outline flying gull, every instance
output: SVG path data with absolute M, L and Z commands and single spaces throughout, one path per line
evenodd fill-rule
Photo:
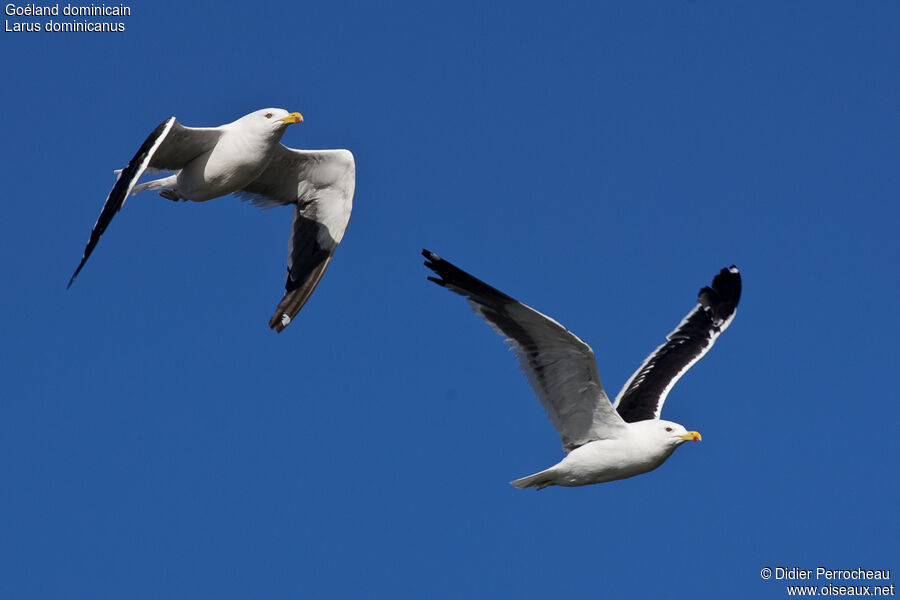
M 115 214 L 120 210 L 129 195 L 148 190 L 160 190 L 158 195 L 174 201 L 185 200 L 201 202 L 233 193 L 264 209 L 279 205 L 294 205 L 292 227 L 289 240 L 286 291 L 268 325 L 279 333 L 290 323 L 314 291 L 344 234 L 350 217 L 355 183 L 355 162 L 349 150 L 299 150 L 286 147 L 279 142 L 289 124 L 303 122 L 302 114 L 276 108 L 260 109 L 220 127 L 196 128 L 181 126 L 173 116 L 166 120 L 153 131 L 118 177 L 93 228 L 82 258 L 67 287 L 71 286 Z M 173 175 L 137 185 L 138 178 L 148 169 L 152 171 L 175 171 Z
M 627 478 L 650 471 L 661 465 L 683 442 L 701 440 L 699 432 L 686 430 L 682 425 L 658 418 L 670 390 L 682 375 L 708 351 L 734 318 L 741 291 L 741 278 L 736 266 L 721 270 L 714 278 L 711 285 L 700 290 L 697 304 L 628 380 L 612 404 L 600 381 L 593 352 L 588 345 L 557 322 L 468 274 L 430 251 L 423 250 L 427 266 L 439 276 L 428 279 L 466 298 L 474 311 L 510 343 L 526 376 L 561 438 L 566 457 L 556 465 L 532 475 L 511 482 L 515 487 L 579 486 Z

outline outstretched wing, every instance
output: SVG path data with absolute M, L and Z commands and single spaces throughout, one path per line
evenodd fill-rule
M 98 218 L 92 230 L 81 261 L 68 283 L 67 288 L 71 286 L 114 216 L 121 208 L 137 182 L 147 168 L 172 171 L 181 169 L 190 161 L 215 146 L 220 134 L 217 128 L 190 128 L 181 126 L 173 116 L 159 125 L 148 137 L 124 169 L 118 173 L 117 180 L 109 194 Z
M 710 287 L 703 287 L 698 294 L 698 303 L 693 309 L 667 337 L 667 341 L 650 354 L 625 384 L 616 399 L 614 406 L 626 423 L 659 418 L 662 407 L 669 392 L 680 377 L 707 353 L 721 333 L 729 326 L 735 315 L 741 292 L 741 278 L 738 270 L 734 265 L 716 275 Z
M 289 243 L 286 291 L 268 325 L 280 333 L 298 313 L 317 286 L 345 232 L 352 210 L 352 202 L 355 186 L 355 165 L 352 153 L 347 150 L 325 150 L 311 151 L 291 149 L 279 144 L 274 157 L 263 173 L 254 181 L 238 193 L 263 207 L 282 204 L 294 204 L 293 222 Z
M 510 343 L 528 380 L 561 438 L 564 449 L 568 452 L 590 441 L 614 436 L 614 431 L 624 427 L 624 422 L 613 409 L 600 381 L 593 352 L 588 345 L 557 322 L 470 275 L 430 251 L 423 250 L 427 266 L 441 277 L 428 279 L 467 298 L 474 311 L 486 321 Z

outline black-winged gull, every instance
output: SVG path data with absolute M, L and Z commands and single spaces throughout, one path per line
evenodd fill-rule
M 734 318 L 741 291 L 741 277 L 736 266 L 721 270 L 714 278 L 711 285 L 700 290 L 697 304 L 629 379 L 612 404 L 601 384 L 592 348 L 559 323 L 479 280 L 428 250 L 423 250 L 427 266 L 439 276 L 430 280 L 466 298 L 473 309 L 512 345 L 521 367 L 561 438 L 566 457 L 555 466 L 511 482 L 515 487 L 579 486 L 627 478 L 650 471 L 659 466 L 685 441 L 699 441 L 701 437 L 697 431 L 687 431 L 682 425 L 658 418 L 666 396 L 680 377 L 708 351 Z
M 229 124 L 207 128 L 184 127 L 171 116 L 153 131 L 118 177 L 93 228 L 82 258 L 68 285 L 72 284 L 114 216 L 122 208 L 129 194 L 156 189 L 166 199 L 201 202 L 229 194 L 235 194 L 265 208 L 278 205 L 294 205 L 292 228 L 289 241 L 286 291 L 268 325 L 279 332 L 287 326 L 307 301 L 319 282 L 345 232 L 350 217 L 355 183 L 355 162 L 349 150 L 299 150 L 286 147 L 279 142 L 288 125 L 303 121 L 300 113 L 274 108 L 257 110 Z M 136 183 L 146 169 L 176 172 L 172 176 L 140 184 Z

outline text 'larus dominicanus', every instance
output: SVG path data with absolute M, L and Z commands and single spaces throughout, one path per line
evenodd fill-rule
M 627 478 L 650 471 L 659 466 L 685 441 L 699 441 L 701 437 L 697 431 L 688 431 L 680 424 L 658 419 L 667 395 L 679 378 L 708 351 L 734 318 L 741 291 L 741 277 L 736 266 L 721 270 L 714 278 L 711 285 L 700 290 L 697 304 L 628 380 L 612 404 L 601 384 L 593 351 L 588 345 L 557 322 L 477 279 L 431 252 L 423 250 L 426 265 L 441 278 L 429 277 L 431 281 L 467 298 L 472 308 L 511 344 L 522 368 L 560 437 L 567 456 L 559 463 L 543 471 L 511 482 L 515 487 L 579 486 Z
M 303 121 L 301 113 L 274 108 L 257 110 L 229 124 L 208 128 L 184 127 L 172 116 L 158 126 L 119 175 L 93 228 L 82 258 L 68 285 L 72 284 L 114 216 L 122 208 L 129 194 L 160 189 L 159 195 L 174 201 L 183 200 L 201 202 L 229 194 L 236 194 L 264 208 L 280 205 L 294 205 L 292 230 L 289 241 L 286 291 L 268 325 L 279 332 L 287 326 L 307 301 L 319 282 L 345 232 L 350 217 L 355 183 L 355 166 L 353 155 L 347 150 L 299 150 L 286 147 L 279 142 L 288 125 Z M 138 180 L 147 169 L 176 172 L 171 176 L 139 184 Z

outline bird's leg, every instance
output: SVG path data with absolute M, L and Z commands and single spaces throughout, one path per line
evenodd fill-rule
M 178 194 L 175 190 L 171 189 L 164 189 L 157 193 L 162 197 L 176 202 L 181 199 Z

